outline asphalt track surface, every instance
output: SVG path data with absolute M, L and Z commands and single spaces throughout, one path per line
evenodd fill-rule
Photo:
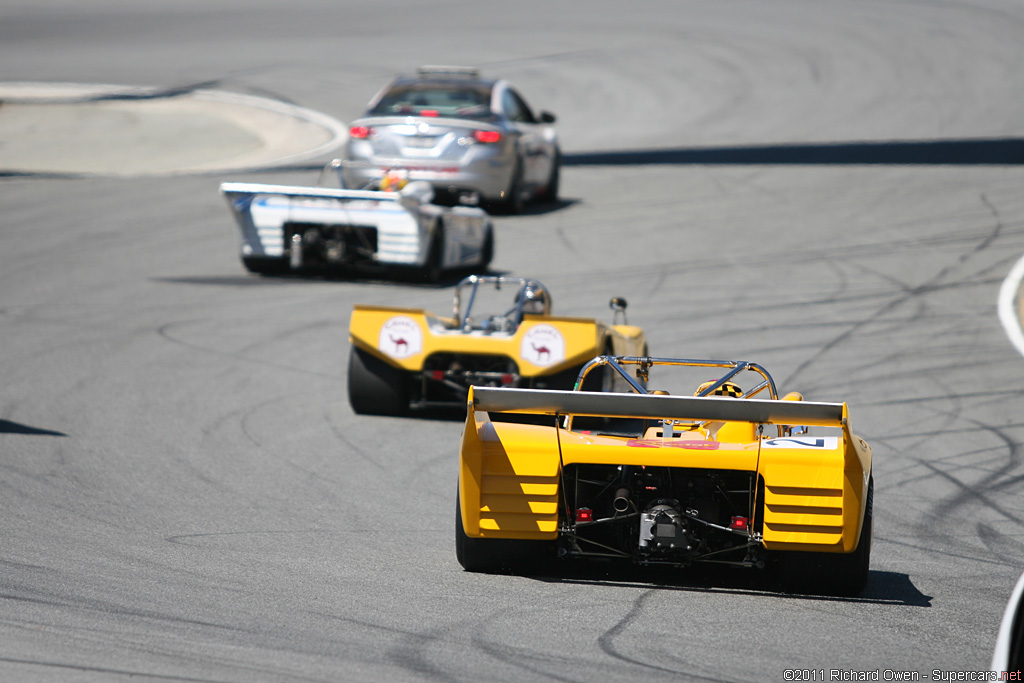
M 556 112 L 566 156 L 561 203 L 498 219 L 496 270 L 544 280 L 560 313 L 608 318 L 607 299 L 623 295 L 657 355 L 754 360 L 771 370 L 783 391 L 801 390 L 809 400 L 849 402 L 853 429 L 875 447 L 875 534 L 870 581 L 862 597 L 842 600 L 777 594 L 733 573 L 655 581 L 644 575 L 493 576 L 464 573 L 453 557 L 453 515 L 460 422 L 354 416 L 346 401 L 347 321 L 354 302 L 447 309 L 450 289 L 398 283 L 257 278 L 238 263 L 236 231 L 216 186 L 225 179 L 310 184 L 323 158 L 235 173 L 139 173 L 122 178 L 5 170 L 0 184 L 0 681 L 785 681 L 785 670 L 918 673 L 923 681 L 987 668 L 1004 603 L 1024 565 L 1023 360 L 999 322 L 996 297 L 1024 246 L 1024 5 L 1014 1 L 822 1 L 395 3 L 0 1 L 0 82 L 112 83 L 181 93 L 198 86 L 274 99 L 350 121 L 387 76 L 422 63 L 475 64 L 515 82 L 535 107 Z M 179 148 L 145 148 L 154 165 Z M 180 130 L 180 145 L 210 131 Z

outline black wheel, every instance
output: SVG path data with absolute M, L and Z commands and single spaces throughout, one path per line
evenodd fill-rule
M 523 211 L 525 204 L 523 193 L 523 173 L 521 160 L 517 160 L 512 176 L 509 188 L 503 200 L 502 207 L 504 213 L 511 215 L 515 215 L 519 214 Z
M 408 378 L 403 371 L 354 346 L 351 350 L 348 371 L 348 393 L 351 406 L 356 413 L 382 415 L 402 415 L 408 411 Z
M 486 272 L 493 259 L 494 251 L 494 235 L 492 229 L 488 229 L 484 239 L 484 241 L 481 252 L 481 257 L 479 267 L 481 272 Z
M 869 479 L 865 514 L 860 539 L 857 547 L 852 553 L 844 554 L 778 551 L 774 553 L 772 568 L 776 575 L 776 581 L 782 590 L 789 593 L 816 594 L 849 597 L 855 597 L 863 591 L 868 581 L 873 521 L 873 479 Z
M 541 200 L 548 203 L 554 203 L 558 201 L 560 182 L 560 175 L 561 155 L 560 151 L 556 151 L 551 172 L 547 186 L 541 196 Z
M 281 274 L 289 270 L 287 261 L 283 258 L 269 257 L 249 257 L 243 256 L 241 260 L 246 270 L 252 273 L 263 275 Z
M 437 284 L 442 280 L 444 272 L 443 268 L 444 232 L 443 227 L 439 221 L 434 227 L 433 234 L 426 262 L 421 272 L 422 279 L 427 282 L 433 284 Z
M 520 540 L 471 538 L 466 535 L 463 525 L 459 498 L 457 493 L 455 512 L 455 543 L 456 557 L 459 563 L 468 572 L 516 574 L 532 574 L 543 573 L 548 570 L 555 556 L 555 542 Z

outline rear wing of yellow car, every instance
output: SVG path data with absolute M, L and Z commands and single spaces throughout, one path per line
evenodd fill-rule
M 765 424 L 843 427 L 847 420 L 846 403 L 825 403 L 783 400 L 771 400 L 676 396 L 645 394 L 493 388 L 477 386 L 473 388 L 470 401 L 470 409 L 476 411 L 525 414 L 574 415 L 620 418 L 672 419 L 704 421 L 739 421 Z

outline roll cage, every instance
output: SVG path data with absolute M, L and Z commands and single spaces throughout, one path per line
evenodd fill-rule
M 528 312 L 525 308 L 528 302 L 537 302 L 542 309 L 535 314 L 542 315 L 551 315 L 551 297 L 546 287 L 537 280 L 516 277 L 472 275 L 461 280 L 456 287 L 453 299 L 453 316 L 457 329 L 467 333 L 476 330 L 487 332 L 504 332 L 513 333 L 521 323 L 524 315 Z M 504 287 L 515 288 L 516 293 L 511 306 L 503 311 L 497 313 L 493 310 L 481 311 L 478 298 L 483 288 L 492 286 L 496 292 Z
M 722 368 L 726 372 L 693 395 L 700 397 L 712 396 L 716 390 L 746 372 L 752 373 L 758 378 L 750 388 L 744 390 L 741 399 L 752 399 L 767 390 L 769 400 L 779 399 L 775 381 L 760 364 L 744 361 L 683 359 L 605 355 L 596 357 L 584 365 L 579 373 L 574 387 L 574 391 L 580 391 L 587 376 L 601 368 L 607 368 L 605 372 L 613 372 L 626 383 L 631 393 L 644 394 L 653 393 L 647 387 L 652 367 Z M 779 424 L 779 435 L 783 436 L 807 429 L 801 427 L 785 428 Z M 564 417 L 564 428 L 571 431 L 573 419 L 571 414 Z M 630 367 L 636 368 L 633 376 L 626 370 Z M 696 422 L 696 426 L 702 426 L 706 421 Z M 603 383 L 607 386 L 613 384 L 610 380 Z

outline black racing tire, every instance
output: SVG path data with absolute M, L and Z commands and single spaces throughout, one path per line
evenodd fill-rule
M 240 258 L 247 271 L 255 274 L 266 275 L 280 274 L 289 271 L 288 261 L 284 258 L 276 257 L 244 256 Z
M 473 538 L 467 536 L 464 529 L 461 512 L 461 503 L 457 493 L 455 511 L 455 546 L 457 562 L 468 572 L 499 574 L 534 575 L 549 572 L 555 557 L 555 543 L 551 541 Z
M 444 275 L 443 262 L 442 264 L 444 245 L 444 231 L 443 226 L 439 220 L 434 226 L 433 233 L 427 258 L 425 263 L 420 273 L 422 280 L 431 284 L 436 284 L 440 283 Z
M 873 477 L 869 481 L 865 512 L 860 539 L 857 547 L 853 552 L 845 554 L 777 551 L 771 554 L 770 560 L 776 583 L 786 593 L 815 594 L 844 597 L 856 597 L 862 593 L 868 582 L 873 524 Z
M 558 200 L 560 185 L 560 177 L 561 155 L 560 151 L 556 151 L 555 157 L 554 157 L 552 170 L 546 187 L 540 198 L 542 202 L 551 203 L 556 203 Z
M 358 414 L 399 416 L 407 413 L 409 408 L 408 379 L 406 373 L 361 349 L 354 347 L 351 349 L 348 370 L 348 394 L 351 407 Z
M 502 203 L 501 207 L 504 213 L 510 215 L 518 215 L 525 209 L 525 202 L 523 190 L 523 166 L 521 160 L 517 159 L 511 178 L 509 189 Z
M 488 228 L 486 233 L 481 251 L 481 256 L 479 266 L 480 272 L 485 273 L 493 260 L 494 252 L 494 234 L 493 229 Z

